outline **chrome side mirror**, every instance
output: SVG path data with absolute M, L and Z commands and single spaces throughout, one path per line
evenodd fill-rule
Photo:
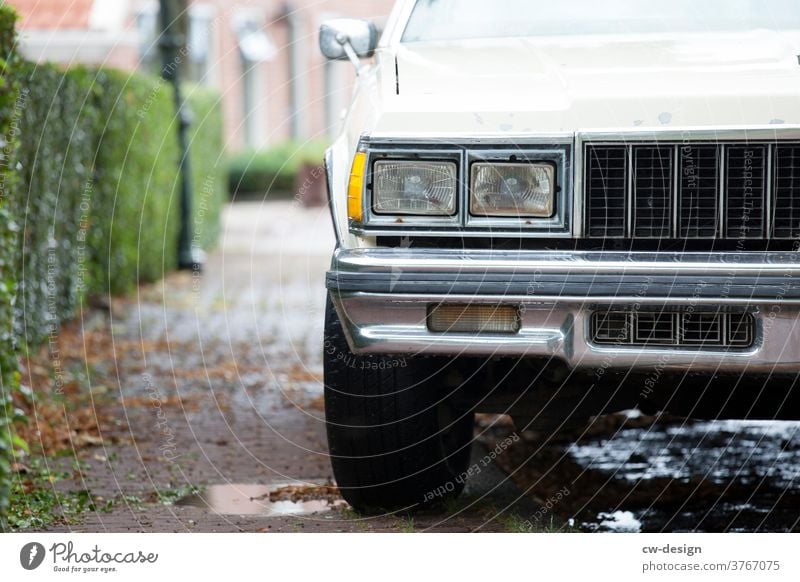
M 349 60 L 359 69 L 359 59 L 371 57 L 377 47 L 378 35 L 375 25 L 371 21 L 343 18 L 326 21 L 321 25 L 319 37 L 320 48 L 323 55 L 330 60 Z

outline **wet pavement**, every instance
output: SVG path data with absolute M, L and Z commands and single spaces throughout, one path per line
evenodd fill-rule
M 572 519 L 575 528 L 585 531 L 653 532 L 696 531 L 719 532 L 783 532 L 800 530 L 800 423 L 742 421 L 699 422 L 646 418 L 633 411 L 599 419 L 595 425 L 580 433 L 559 436 L 558 442 L 545 442 L 537 435 L 526 435 L 499 461 L 521 489 L 546 497 L 565 487 L 571 492 L 552 511 Z
M 89 490 L 104 507 L 61 529 L 77 531 L 778 531 L 799 530 L 800 423 L 682 422 L 649 419 L 632 413 L 601 418 L 588 430 L 555 439 L 526 433 L 467 484 L 465 496 L 440 510 L 400 516 L 359 517 L 336 494 L 325 442 L 322 397 L 322 328 L 325 296 L 324 277 L 334 242 L 327 209 L 305 209 L 291 202 L 240 203 L 227 210 L 221 248 L 209 256 L 203 276 L 177 273 L 162 283 L 141 289 L 137 297 L 114 303 L 108 317 L 85 316 L 84 328 L 108 328 L 114 359 L 97 365 L 96 374 L 114 378 L 107 387 L 116 424 L 103 435 L 105 445 L 78 454 L 80 472 L 62 487 Z M 507 417 L 480 416 L 476 425 L 475 464 L 500 441 L 516 433 Z

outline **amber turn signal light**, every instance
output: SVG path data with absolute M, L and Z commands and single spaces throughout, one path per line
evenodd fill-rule
M 358 152 L 355 156 L 353 162 L 348 186 L 347 203 L 349 219 L 356 222 L 361 222 L 363 218 L 363 201 L 364 183 L 367 155 L 363 152 Z

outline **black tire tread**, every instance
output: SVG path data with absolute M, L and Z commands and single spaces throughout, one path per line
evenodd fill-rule
M 400 359 L 381 356 L 357 356 L 350 352 L 336 311 L 329 298 L 326 313 L 325 352 L 325 405 L 329 446 L 335 478 L 345 499 L 358 511 L 369 512 L 415 508 L 428 504 L 430 493 L 444 487 L 449 490 L 445 496 L 437 495 L 435 501 L 459 494 L 463 486 L 454 480 L 466 469 L 469 458 L 469 444 L 472 437 L 472 415 L 467 412 L 443 431 L 440 426 L 440 404 L 441 393 L 435 384 L 436 361 L 425 358 Z M 461 445 L 448 448 L 445 442 L 454 441 Z

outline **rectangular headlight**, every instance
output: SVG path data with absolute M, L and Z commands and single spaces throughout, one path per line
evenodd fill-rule
M 374 163 L 373 176 L 373 210 L 377 214 L 450 216 L 456 213 L 457 176 L 457 165 L 453 162 L 403 161 L 393 161 L 381 160 Z
M 527 217 L 548 218 L 553 215 L 555 208 L 555 165 L 548 163 L 474 163 L 471 170 L 471 190 L 470 213 L 479 216 L 510 217 Z

